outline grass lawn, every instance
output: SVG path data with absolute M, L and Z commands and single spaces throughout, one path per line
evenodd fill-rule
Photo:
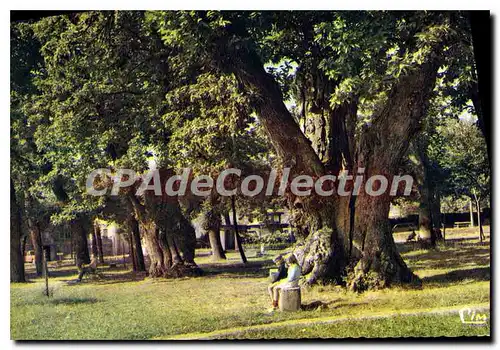
M 11 337 L 16 340 L 35 339 L 134 339 L 201 338 L 273 338 L 457 336 L 490 335 L 489 321 L 483 326 L 462 324 L 458 312 L 461 307 L 469 306 L 489 315 L 490 290 L 489 241 L 481 244 L 473 237 L 455 230 L 456 235 L 466 239 L 453 239 L 452 233 L 447 232 L 447 239 L 452 239 L 434 251 L 418 250 L 411 244 L 399 244 L 405 262 L 423 279 L 423 289 L 394 288 L 357 294 L 332 286 L 317 286 L 302 289 L 302 303 L 305 310 L 293 313 L 268 313 L 269 302 L 266 289 L 268 268 L 272 266 L 271 258 L 277 253 L 272 251 L 263 257 L 250 258 L 248 266 L 243 267 L 239 262 L 237 253 L 230 252 L 226 263 L 213 263 L 204 251 L 199 251 L 197 261 L 206 273 L 201 277 L 172 280 L 146 278 L 120 266 L 114 269 L 101 268 L 104 278 L 75 284 L 76 269 L 71 266 L 53 267 L 50 282 L 53 295 L 50 299 L 43 295 L 43 279 L 30 279 L 31 283 L 11 284 Z

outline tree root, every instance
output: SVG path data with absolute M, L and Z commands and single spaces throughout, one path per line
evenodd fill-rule
M 372 256 L 365 255 L 347 274 L 347 285 L 349 290 L 357 292 L 362 292 L 368 290 L 375 290 L 387 288 L 394 284 L 402 285 L 407 284 L 416 287 L 421 286 L 421 280 L 407 267 L 402 258 L 393 254 L 389 255 L 381 253 Z

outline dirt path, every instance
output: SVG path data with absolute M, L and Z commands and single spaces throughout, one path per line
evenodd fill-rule
M 459 310 L 469 307 L 474 310 L 483 312 L 489 310 L 491 306 L 487 303 L 482 304 L 454 306 L 450 307 L 431 309 L 425 309 L 417 311 L 413 310 L 402 310 L 398 312 L 390 313 L 377 313 L 365 316 L 357 317 L 340 316 L 336 317 L 334 316 L 315 318 L 299 319 L 263 324 L 241 327 L 230 328 L 206 333 L 192 333 L 182 334 L 167 338 L 159 337 L 153 339 L 180 340 L 206 340 L 221 337 L 235 335 L 245 331 L 269 329 L 273 329 L 292 326 L 306 326 L 314 324 L 329 324 L 347 321 L 367 320 L 387 318 L 399 316 L 413 316 L 439 314 L 443 315 L 456 313 L 458 318 Z

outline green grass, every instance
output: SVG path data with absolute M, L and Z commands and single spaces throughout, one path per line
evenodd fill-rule
M 457 315 L 423 315 L 421 316 L 399 316 L 388 318 L 361 320 L 350 320 L 343 322 L 328 324 L 316 324 L 305 326 L 301 325 L 268 329 L 244 331 L 220 337 L 214 337 L 210 339 L 281 339 L 285 338 L 292 339 L 323 338 L 357 338 L 361 337 L 370 338 L 423 337 L 439 337 L 444 335 L 449 337 L 466 336 L 490 336 L 490 326 L 489 322 L 483 326 L 462 324 Z
M 333 324 L 316 324 L 301 328 L 293 323 L 314 319 L 354 318 L 404 313 L 417 313 L 423 310 L 456 309 L 466 306 L 482 306 L 487 308 L 490 300 L 489 265 L 489 247 L 470 240 L 439 247 L 439 251 L 413 250 L 411 245 L 400 246 L 403 257 L 419 276 L 423 277 L 423 289 L 409 289 L 401 287 L 355 294 L 334 286 L 318 286 L 303 289 L 302 303 L 307 310 L 294 313 L 267 313 L 269 302 L 266 289 L 268 268 L 272 267 L 271 259 L 275 251 L 263 257 L 250 258 L 248 266 L 241 265 L 238 253 L 230 253 L 226 263 L 213 263 L 210 256 L 203 255 L 196 259 L 207 274 L 201 277 L 178 279 L 148 279 L 124 269 L 101 269 L 105 278 L 98 280 L 87 280 L 79 284 L 67 283 L 76 277 L 76 270 L 71 266 L 52 267 L 54 277 L 49 280 L 54 297 L 48 298 L 43 295 L 43 279 L 33 279 L 31 283 L 11 285 L 11 338 L 16 339 L 160 339 L 195 333 L 203 337 L 203 333 L 238 328 L 242 331 L 237 337 L 257 338 L 277 335 L 284 338 L 362 336 L 396 336 L 445 335 L 489 335 L 489 327 L 462 325 L 457 314 L 398 316 L 385 319 L 347 320 Z M 264 329 L 250 331 L 244 328 L 263 324 Z M 276 330 L 273 323 L 292 323 Z

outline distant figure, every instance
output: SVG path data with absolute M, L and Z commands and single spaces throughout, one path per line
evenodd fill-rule
M 438 228 L 433 228 L 433 232 L 435 236 L 436 240 L 443 240 L 443 236 L 440 229 Z
M 270 285 L 268 289 L 272 302 L 272 310 L 275 310 L 278 306 L 279 291 L 282 289 L 297 287 L 301 273 L 301 269 L 296 258 L 293 252 L 286 260 L 286 264 L 288 268 L 287 273 L 286 279 L 280 280 Z
M 406 242 L 409 242 L 416 239 L 417 236 L 414 230 L 413 230 L 411 234 L 407 237 Z

